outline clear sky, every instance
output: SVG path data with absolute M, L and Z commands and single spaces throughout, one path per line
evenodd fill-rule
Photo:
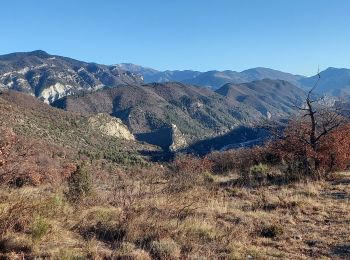
M 41 49 L 50 53 L 98 63 L 110 64 L 129 62 L 162 70 L 168 69 L 221 70 L 229 69 L 239 71 L 249 68 L 262 66 L 305 75 L 315 74 L 318 64 L 321 70 L 330 67 L 350 67 L 350 0 L 138 0 L 21 0 L 0 0 L 0 54 Z

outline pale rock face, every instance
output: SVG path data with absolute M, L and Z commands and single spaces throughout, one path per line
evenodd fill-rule
M 34 95 L 46 103 L 51 103 L 62 97 L 85 90 L 90 91 L 105 87 L 115 87 L 120 84 L 124 84 L 137 83 L 141 82 L 139 75 L 135 75 L 118 68 L 112 70 L 112 66 L 88 63 L 57 56 L 52 56 L 46 53 L 41 51 L 37 52 L 21 53 L 5 59 L 1 62 L 0 71 L 0 84 L 6 89 L 11 89 Z
M 268 110 L 266 114 L 267 119 L 271 119 L 272 115 Z
M 12 88 L 13 84 L 14 85 L 13 81 L 10 81 L 10 82 L 6 84 L 7 89 L 8 88 Z
M 64 85 L 60 83 L 56 83 L 56 84 L 49 87 L 43 90 L 39 96 L 39 98 L 43 100 L 44 102 L 49 104 L 55 100 L 60 98 L 66 96 L 72 88 L 72 86 L 66 85 Z
M 102 134 L 122 139 L 129 140 L 135 140 L 134 136 L 133 135 L 129 130 L 126 125 L 124 125 L 122 121 L 118 118 L 114 118 L 106 114 L 100 113 L 96 115 L 89 118 L 89 126 L 96 129 L 96 128 L 100 130 Z
M 197 102 L 194 104 L 195 108 L 199 109 L 199 108 L 203 107 L 203 104 L 199 102 Z
M 17 73 L 24 75 L 26 73 L 31 69 L 29 67 L 25 67 L 22 69 L 17 71 Z
M 186 140 L 184 136 L 174 123 L 171 125 L 172 131 L 172 143 L 170 147 L 168 148 L 172 151 L 176 151 L 187 146 L 188 145 Z

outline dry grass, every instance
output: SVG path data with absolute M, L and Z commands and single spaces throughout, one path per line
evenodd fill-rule
M 126 173 L 111 173 L 110 178 L 99 178 L 99 182 L 94 188 L 94 194 L 78 205 L 68 202 L 65 196 L 65 187 L 56 188 L 48 186 L 26 187 L 18 189 L 6 188 L 0 189 L 0 253 L 3 258 L 37 257 L 63 259 L 91 258 L 96 259 L 278 259 L 342 259 L 350 257 L 350 232 L 349 228 L 350 216 L 350 174 L 337 174 L 332 180 L 326 181 L 292 184 L 283 186 L 269 185 L 252 188 L 221 185 L 230 177 L 216 177 L 214 182 L 207 182 L 207 178 L 200 175 L 192 175 L 185 178 L 192 183 L 186 183 L 179 181 L 182 177 L 157 168 Z M 33 236 L 34 230 L 39 235 Z

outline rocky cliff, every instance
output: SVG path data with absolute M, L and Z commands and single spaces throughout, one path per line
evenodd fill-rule
M 105 135 L 114 137 L 127 140 L 135 140 L 134 136 L 119 118 L 112 117 L 106 114 L 100 113 L 98 114 L 93 116 L 89 118 L 88 123 L 89 121 L 89 126 L 95 129 L 100 129 L 101 133 Z

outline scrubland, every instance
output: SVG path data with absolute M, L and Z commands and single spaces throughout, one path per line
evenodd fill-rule
M 150 166 L 119 168 L 102 161 L 94 164 L 83 164 L 64 183 L 21 187 L 3 186 L 0 192 L 0 252 L 3 259 L 37 258 L 70 259 L 269 259 L 344 259 L 350 256 L 350 232 L 349 228 L 350 216 L 350 174 L 346 172 L 333 173 L 323 180 L 280 181 L 283 174 L 280 169 L 262 164 L 249 168 L 249 180 L 233 169 L 220 173 L 214 168 L 220 166 L 212 159 L 201 159 L 189 157 L 183 157 L 168 165 L 154 164 Z

